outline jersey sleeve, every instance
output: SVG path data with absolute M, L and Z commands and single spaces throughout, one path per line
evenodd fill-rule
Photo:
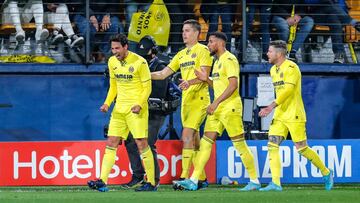
M 141 82 L 145 82 L 151 80 L 151 76 L 149 67 L 148 66 L 147 62 L 143 61 L 144 62 L 141 62 L 139 69 L 139 74 L 140 80 Z
M 230 57 L 225 59 L 222 66 L 225 68 L 226 72 L 227 78 L 234 77 L 239 78 L 240 70 L 239 65 L 235 59 Z
M 177 72 L 179 70 L 180 66 L 179 63 L 180 65 L 179 58 L 179 54 L 178 52 L 175 56 L 168 65 L 168 66 L 172 71 Z
M 115 77 L 113 69 L 113 61 L 111 57 L 108 62 L 108 67 L 109 75 L 110 79 L 114 79 Z
M 114 73 L 111 61 L 113 61 L 110 59 L 108 64 L 109 76 L 109 88 L 106 99 L 105 98 L 104 104 L 107 104 L 109 107 L 111 104 L 114 100 L 117 94 L 116 82 Z
M 296 85 L 301 76 L 300 73 L 299 69 L 297 67 L 290 65 L 290 66 L 287 70 L 285 74 L 284 80 L 284 84 L 285 83 Z

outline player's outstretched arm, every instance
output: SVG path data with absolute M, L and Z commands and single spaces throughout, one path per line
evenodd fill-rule
M 189 86 L 196 84 L 198 84 L 206 81 L 203 81 L 197 78 L 193 78 L 195 79 L 188 80 L 187 82 Z M 201 66 L 200 68 L 201 70 L 206 72 L 207 77 L 209 77 L 210 72 L 211 68 L 210 66 Z
M 163 80 L 174 73 L 174 71 L 167 66 L 165 68 L 160 71 L 152 72 L 151 73 L 151 79 L 154 80 Z

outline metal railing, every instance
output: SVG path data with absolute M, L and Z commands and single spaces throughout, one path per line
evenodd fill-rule
M 197 18 L 202 25 L 202 32 L 200 36 L 200 41 L 206 44 L 206 37 L 209 32 L 216 30 L 223 30 L 228 36 L 227 48 L 239 57 L 239 62 L 245 63 L 258 62 L 265 62 L 268 43 L 268 40 L 281 39 L 279 27 L 274 20 L 274 16 L 283 14 L 273 11 L 282 6 L 293 6 L 289 4 L 275 4 L 276 0 L 272 3 L 259 3 L 243 0 L 239 2 L 227 1 L 227 3 L 221 3 L 217 1 L 189 2 L 191 1 L 180 1 L 165 1 L 172 22 L 168 47 L 162 47 L 161 50 L 166 54 L 174 55 L 183 45 L 181 34 L 182 22 L 189 18 Z M 322 11 L 329 6 L 324 4 L 296 5 L 296 7 L 306 7 L 307 11 L 306 16 L 313 18 L 314 26 L 299 47 L 295 56 L 299 62 L 318 63 L 332 63 L 339 54 L 348 63 L 356 62 L 358 54 L 360 35 L 354 27 L 354 22 L 348 22 L 343 19 L 360 19 L 360 0 L 347 0 L 349 8 L 348 13 L 344 10 L 342 15 L 335 13 L 315 13 L 315 11 Z M 48 51 L 41 53 L 50 57 L 54 57 L 54 52 L 63 56 L 71 56 L 67 60 L 57 60 L 57 62 L 68 62 L 89 64 L 101 62 L 106 62 L 106 58 L 111 55 L 110 50 L 105 51 L 95 48 L 108 44 L 107 40 L 99 41 L 95 39 L 106 39 L 107 32 L 96 32 L 96 38 L 93 37 L 92 24 L 88 23 L 92 14 L 98 16 L 109 14 L 108 10 L 90 12 L 90 8 L 97 8 L 106 3 L 108 7 L 118 8 L 109 15 L 117 17 L 122 28 L 118 30 L 127 33 L 130 19 L 127 19 L 127 6 L 133 6 L 146 7 L 147 3 L 135 4 L 128 1 L 123 2 L 83 0 L 82 2 L 66 2 L 69 9 L 69 14 L 71 22 L 76 34 L 84 37 L 85 41 L 81 47 L 70 47 L 66 44 L 53 46 L 50 41 L 54 27 L 50 24 L 45 23 L 50 32 L 50 37 L 42 47 Z M 7 4 L 3 4 L 1 12 L 3 16 L 0 30 L 1 42 L 1 56 L 23 54 L 24 48 L 30 50 L 37 46 L 35 40 L 22 44 L 16 42 L 15 30 L 12 22 L 8 22 L 12 17 L 7 9 L 4 13 Z M 22 23 L 27 37 L 35 34 L 36 23 L 28 28 Z M 79 25 L 79 21 L 75 21 L 75 16 L 82 16 L 86 19 L 84 24 Z M 272 12 L 265 11 L 261 8 L 272 6 Z M 301 32 L 301 26 L 298 26 L 295 41 Z M 328 19 L 338 19 L 332 22 Z M 44 8 L 48 5 L 44 2 Z M 85 26 L 84 30 L 79 29 Z M 65 3 L 59 1 L 55 3 Z

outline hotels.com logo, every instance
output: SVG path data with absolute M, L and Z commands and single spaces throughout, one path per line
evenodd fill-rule
M 100 177 L 101 165 L 105 146 L 105 142 L 101 141 L 85 141 L 81 142 L 6 142 L 0 143 L 0 186 L 33 185 L 85 185 L 87 180 Z M 181 159 L 182 145 L 181 141 L 157 141 L 157 147 L 161 178 L 160 183 L 165 184 L 170 183 L 175 179 L 179 178 L 181 171 Z M 130 181 L 132 173 L 127 154 L 124 144 L 118 147 L 116 161 L 109 177 L 108 184 L 122 184 Z M 215 169 L 216 165 L 215 154 L 214 149 L 207 168 L 209 181 L 216 182 L 216 173 Z
M 75 157 L 70 155 L 68 150 L 64 150 L 62 154 L 59 159 L 54 156 L 37 157 L 37 151 L 31 151 L 31 157 L 29 162 L 19 160 L 19 152 L 15 151 L 13 155 L 13 161 L 14 165 L 13 179 L 20 179 L 20 169 L 31 168 L 31 178 L 36 180 L 38 172 L 42 178 L 51 179 L 57 177 L 62 170 L 62 176 L 67 179 L 71 179 L 75 177 L 83 179 L 91 178 L 93 175 L 90 170 L 95 169 L 95 177 L 100 177 L 101 162 L 102 156 L 100 156 L 100 150 L 96 149 L 94 155 L 95 156 L 80 155 Z M 162 169 L 160 172 L 160 176 L 163 176 L 168 173 L 170 168 L 170 175 L 175 178 L 176 174 L 176 166 L 177 162 L 181 160 L 181 155 L 171 155 L 171 159 L 169 160 L 164 156 L 159 154 L 158 156 L 159 164 L 162 165 Z M 114 178 L 119 176 L 123 177 L 127 177 L 131 169 L 129 164 L 123 171 L 119 166 L 115 164 L 112 169 L 113 169 L 109 177 Z M 85 170 L 88 169 L 87 172 L 82 172 L 79 170 Z M 23 176 L 27 176 L 29 174 L 24 172 Z M 116 156 L 116 161 L 118 161 L 120 157 Z M 21 157 L 24 159 L 29 157 Z

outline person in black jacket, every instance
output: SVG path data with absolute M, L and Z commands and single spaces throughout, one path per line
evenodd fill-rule
M 152 99 L 156 100 L 157 99 L 169 100 L 169 87 L 168 89 L 169 80 L 154 81 L 153 79 L 152 84 L 152 92 L 149 98 L 149 122 L 148 139 L 148 143 L 152 151 L 154 156 L 155 170 L 155 181 L 158 186 L 160 179 L 160 172 L 159 165 L 157 159 L 157 153 L 155 144 L 157 140 L 157 136 L 162 125 L 163 125 L 167 112 L 165 112 L 160 108 L 153 108 L 154 105 L 150 104 Z M 130 134 L 125 142 L 125 144 L 133 173 L 131 181 L 128 183 L 121 186 L 124 188 L 134 188 L 143 184 L 145 171 L 142 165 L 140 157 L 135 141 Z M 158 71 L 162 70 L 166 65 L 156 56 L 157 52 L 157 48 L 156 44 L 154 40 L 151 36 L 144 36 L 140 41 L 137 47 L 137 51 L 136 52 L 147 60 L 151 72 Z M 136 190 L 142 191 L 142 187 L 140 187 Z
M 272 10 L 273 19 L 272 17 L 272 23 L 276 29 L 279 36 L 279 39 L 287 42 L 289 37 L 290 31 L 290 27 L 293 25 L 297 25 L 298 29 L 296 33 L 295 39 L 292 44 L 292 48 L 289 54 L 289 59 L 295 61 L 296 61 L 296 53 L 308 36 L 312 29 L 314 25 L 314 21 L 307 12 L 307 7 L 305 4 L 304 0 L 274 0 Z M 291 15 L 294 8 L 294 16 Z

